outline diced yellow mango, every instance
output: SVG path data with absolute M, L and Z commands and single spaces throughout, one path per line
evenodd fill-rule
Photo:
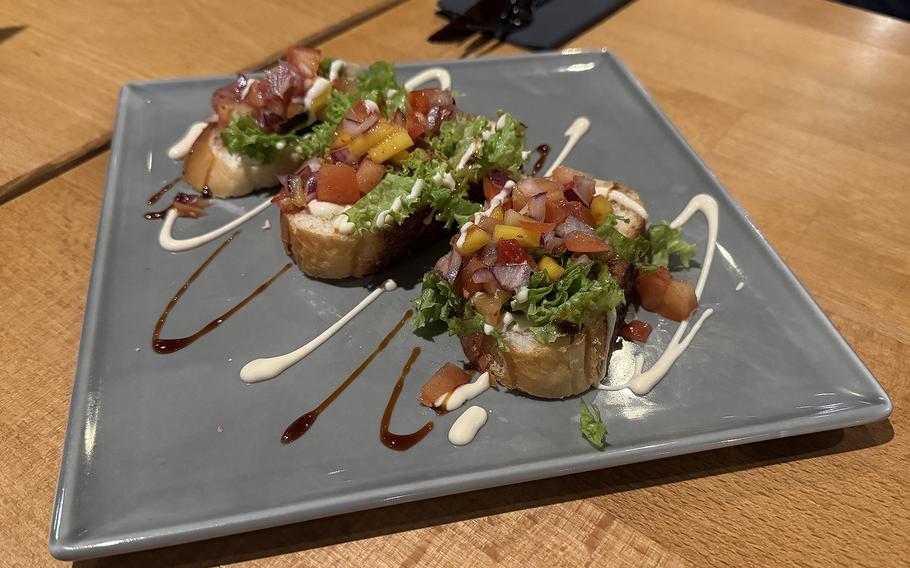
M 463 240 L 460 235 L 456 243 L 456 248 L 460 254 L 466 257 L 470 256 L 490 242 L 491 238 L 487 232 L 475 226 L 471 227 L 467 230 Z M 459 242 L 461 243 L 459 247 Z
M 407 150 L 404 150 L 391 157 L 390 160 L 392 164 L 399 167 L 409 158 L 410 154 Z
M 313 100 L 310 106 L 310 112 L 314 114 L 320 111 L 326 104 L 332 91 L 331 86 L 325 90 Z
M 493 241 L 497 242 L 501 239 L 514 239 L 525 248 L 535 248 L 539 246 L 540 242 L 541 233 L 523 228 L 506 225 L 498 225 L 494 228 Z
M 522 215 L 514 210 L 510 209 L 505 211 L 504 218 L 504 224 L 512 226 L 521 226 L 522 221 L 529 222 L 535 222 L 532 218 Z
M 354 138 L 348 145 L 349 148 L 355 157 L 359 159 L 365 155 L 371 148 L 390 136 L 397 130 L 404 130 L 388 122 L 380 121 L 364 133 Z
M 592 200 L 590 210 L 598 226 L 604 223 L 613 211 L 612 205 L 606 196 L 601 195 L 596 195 Z
M 374 146 L 367 152 L 370 159 L 377 163 L 383 163 L 388 160 L 393 156 L 413 146 L 413 141 L 404 129 L 399 129 L 379 143 Z
M 550 281 L 557 281 L 566 270 L 558 264 L 552 257 L 544 256 L 538 263 L 538 267 L 546 272 Z
M 335 149 L 339 148 L 348 144 L 353 140 L 353 136 L 344 132 L 342 132 L 335 135 L 331 145 L 331 149 Z
M 502 206 L 497 206 L 490 212 L 489 216 L 497 220 L 498 221 L 502 222 L 504 218 L 504 214 Z

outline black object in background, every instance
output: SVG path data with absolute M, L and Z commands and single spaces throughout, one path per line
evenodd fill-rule
M 834 0 L 844 4 L 852 5 L 852 6 L 898 18 L 908 21 L 910 21 L 910 0 Z
M 501 36 L 504 41 L 523 47 L 533 49 L 552 49 L 560 46 L 598 22 L 630 0 L 544 0 L 536 2 L 529 23 L 509 29 L 503 26 L 499 27 L 501 33 L 497 34 L 491 30 L 497 25 L 498 16 L 492 20 L 484 22 L 475 22 L 480 26 L 467 22 L 459 22 L 458 18 L 453 19 L 453 24 L 433 35 L 440 41 L 445 41 L 448 36 L 453 42 L 470 27 L 480 27 L 491 28 L 482 31 Z M 478 0 L 439 0 L 440 11 L 450 17 L 454 15 L 463 15 L 471 9 L 473 14 L 482 13 L 477 7 Z

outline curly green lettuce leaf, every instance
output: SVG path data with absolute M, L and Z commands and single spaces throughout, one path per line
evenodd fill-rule
M 395 222 L 400 224 L 411 214 L 421 207 L 424 202 L 423 193 L 415 198 L 408 197 L 419 179 L 411 176 L 397 174 L 389 172 L 385 176 L 374 189 L 360 199 L 345 212 L 349 220 L 355 226 L 354 234 L 359 235 L 376 228 L 374 224 L 377 216 L 383 211 L 388 211 L 390 216 Z M 397 198 L 400 202 L 400 208 L 391 209 Z
M 487 128 L 488 122 L 487 117 L 480 116 L 473 118 L 462 117 L 452 120 L 446 121 L 440 126 L 439 133 L 428 140 L 428 145 L 433 154 L 445 158 L 453 170 L 461 158 L 476 141 L 481 139 L 482 132 Z M 462 169 L 467 172 L 468 167 Z
M 596 230 L 597 235 L 605 241 L 611 244 L 615 253 L 622 258 L 636 266 L 642 264 L 646 259 L 649 250 L 650 244 L 649 240 L 643 236 L 638 236 L 634 238 L 627 237 L 620 232 L 616 226 L 620 220 L 628 222 L 629 220 L 614 213 L 610 213 L 608 217 Z
M 415 328 L 420 329 L 431 325 L 437 322 L 441 322 L 447 325 L 449 321 L 460 317 L 461 311 L 461 299 L 452 287 L 434 271 L 428 271 L 423 278 L 421 295 L 412 301 L 415 311 L 411 321 Z
M 334 58 L 323 58 L 320 62 L 317 72 L 318 75 L 324 78 L 328 78 L 330 73 L 331 66 L 336 59 Z
M 502 113 L 499 117 L 496 130 L 483 142 L 477 160 L 480 175 L 497 170 L 516 175 L 522 167 L 525 161 L 522 154 L 525 149 L 526 140 L 525 135 L 525 127 L 510 114 Z
M 484 333 L 484 321 L 482 315 L 475 311 L 471 301 L 463 304 L 456 291 L 434 271 L 429 271 L 424 276 L 421 295 L 412 301 L 415 311 L 411 321 L 415 328 L 420 329 L 439 323 L 444 324 L 447 328 L 450 335 L 466 335 L 474 333 Z M 495 330 L 490 333 L 497 340 L 497 345 L 500 350 L 508 351 L 500 332 Z
M 594 446 L 599 449 L 603 449 L 605 444 L 604 438 L 607 433 L 607 429 L 603 422 L 599 408 L 592 403 L 593 411 L 589 409 L 583 398 L 580 398 L 580 430 L 582 435 Z
M 358 100 L 367 99 L 379 102 L 385 117 L 389 117 L 398 109 L 404 108 L 405 88 L 395 80 L 394 66 L 387 62 L 380 61 L 374 63 L 367 69 L 360 71 L 356 78 L 357 90 L 351 94 L 336 90 L 332 91 L 326 104 L 325 119 L 301 137 L 298 146 L 298 153 L 305 158 L 323 156 L 329 151 L 334 133 L 338 125 L 351 108 Z M 387 96 L 393 91 L 393 97 Z
M 610 273 L 607 265 L 599 261 L 592 261 L 582 264 L 570 260 L 566 270 L 558 280 L 550 282 L 545 271 L 537 271 L 533 273 L 529 282 L 527 300 L 523 302 L 512 301 L 512 311 L 524 313 L 531 324 L 530 329 L 541 343 L 551 343 L 563 334 L 558 325 L 565 323 L 580 326 L 613 310 L 625 301 L 622 289 Z
M 292 146 L 298 138 L 293 134 L 287 134 L 267 133 L 262 131 L 254 119 L 248 115 L 239 115 L 235 113 L 227 127 L 222 129 L 220 134 L 222 141 L 229 152 L 249 157 L 261 163 L 270 163 L 275 160 L 280 152 L 279 147 L 284 148 Z
M 681 265 L 688 268 L 696 250 L 696 245 L 685 241 L 682 235 L 682 229 L 671 227 L 667 220 L 650 227 L 649 232 L 651 259 L 652 265 L 668 267 L 671 255 L 675 255 Z
M 468 185 L 464 179 L 453 176 L 454 188 L 442 182 L 446 175 L 452 173 L 452 168 L 444 159 L 433 157 L 426 151 L 418 149 L 412 152 L 402 164 L 402 171 L 411 176 L 423 179 L 426 183 L 423 194 L 424 203 L 435 209 L 435 219 L 445 224 L 447 228 L 454 226 L 460 226 L 469 220 L 474 213 L 481 210 L 481 205 L 471 201 L 468 197 Z

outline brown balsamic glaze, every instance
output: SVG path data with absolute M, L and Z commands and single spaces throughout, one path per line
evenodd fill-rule
M 170 313 L 182 296 L 199 275 L 212 261 L 240 232 L 237 231 L 217 248 L 187 280 L 170 301 L 154 327 L 152 338 L 152 347 L 159 354 L 169 354 L 184 348 L 214 329 L 243 307 L 255 297 L 265 290 L 282 274 L 290 268 L 291 263 L 287 264 L 235 306 L 207 324 L 201 329 L 192 335 L 180 338 L 169 339 L 160 337 L 160 333 Z
M 396 325 L 385 337 L 376 348 L 351 374 L 344 382 L 314 409 L 302 415 L 289 425 L 283 433 L 281 439 L 281 444 L 290 444 L 305 434 L 323 411 L 360 375 L 379 353 L 385 349 L 392 339 L 411 316 L 413 312 L 409 308 Z
M 530 175 L 533 176 L 537 174 L 541 170 L 543 166 L 545 161 L 549 154 L 551 149 L 549 145 L 545 144 L 540 144 L 535 150 L 538 154 L 538 158 L 533 167 Z
M 419 347 L 415 347 L 403 368 L 400 376 L 391 394 L 383 415 L 380 427 L 380 440 L 387 447 L 394 450 L 403 451 L 412 447 L 422 440 L 434 427 L 434 422 L 428 421 L 421 429 L 409 434 L 395 434 L 389 431 L 389 427 L 393 410 L 404 384 L 405 379 L 409 372 L 413 363 L 419 355 L 421 351 Z
M 200 193 L 201 197 L 205 199 L 209 199 L 213 198 L 213 194 L 207 185 L 204 185 L 200 191 Z
M 165 194 L 175 186 L 178 182 L 182 180 L 182 176 L 179 176 L 166 183 L 160 190 L 150 197 L 147 201 L 147 205 L 150 206 L 154 204 Z
M 158 211 L 148 212 L 143 215 L 144 218 L 148 220 L 159 220 L 164 218 L 171 207 L 169 206 L 168 208 Z

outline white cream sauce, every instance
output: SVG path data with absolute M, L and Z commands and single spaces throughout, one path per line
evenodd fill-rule
M 331 84 L 326 78 L 316 76 L 313 84 L 304 96 L 303 104 L 304 108 L 308 110 L 311 109 L 313 103 L 317 98 L 321 96 L 331 88 Z
M 380 228 L 387 224 L 391 218 L 391 212 L 399 213 L 403 206 L 403 202 L 400 196 L 395 198 L 389 209 L 384 210 L 377 214 L 375 221 L 375 226 Z M 414 183 L 406 199 L 410 203 L 419 198 L 421 194 L 425 184 L 422 179 L 417 179 Z
M 173 160 L 181 160 L 187 156 L 193 145 L 198 138 L 209 123 L 200 121 L 192 124 L 185 133 L 167 152 L 169 158 Z
M 334 219 L 333 226 L 340 234 L 344 235 L 348 235 L 352 234 L 355 228 L 354 223 L 350 222 L 348 216 L 343 213 Z
M 715 312 L 710 308 L 704 311 L 692 326 L 688 335 L 684 335 L 689 326 L 691 320 L 681 322 L 664 351 L 655 363 L 646 371 L 640 371 L 643 364 L 643 356 L 637 355 L 636 371 L 631 379 L 624 383 L 607 385 L 598 384 L 597 388 L 610 391 L 622 390 L 627 388 L 637 395 L 642 396 L 651 391 L 661 380 L 692 341 L 706 319 Z M 708 235 L 707 248 L 701 273 L 695 287 L 696 297 L 700 300 L 712 263 L 717 241 L 718 221 L 718 210 L 717 203 L 710 195 L 700 194 L 695 196 L 671 224 L 675 228 L 684 224 L 697 212 L 704 214 L 708 222 Z
M 448 71 L 441 67 L 433 67 L 420 72 L 404 83 L 405 89 L 410 91 L 425 83 L 435 80 L 439 83 L 441 89 L 446 90 L 451 90 L 451 77 Z
M 466 445 L 473 440 L 480 429 L 484 426 L 487 421 L 487 413 L 485 409 L 479 406 L 472 406 L 462 413 L 453 424 L 448 433 L 448 439 L 453 445 L 460 446 Z
M 317 200 L 313 200 L 307 203 L 307 208 L 312 215 L 324 219 L 331 219 L 345 212 L 350 207 L 338 204 Z
M 738 283 L 735 288 L 735 291 L 740 291 L 744 288 L 745 284 L 745 283 L 741 281 L 741 282 Z
M 453 411 L 461 407 L 465 402 L 478 396 L 490 388 L 489 372 L 485 372 L 480 375 L 472 382 L 461 385 L 450 393 L 443 394 L 435 401 L 433 406 L 439 408 L 445 403 L 445 411 Z
M 346 67 L 347 63 L 343 60 L 339 59 L 334 59 L 330 65 L 329 72 L 329 81 L 335 81 L 339 76 L 341 71 Z
M 607 193 L 607 199 L 635 212 L 639 216 L 646 220 L 649 218 L 646 209 L 633 199 L 620 191 L 616 190 L 613 190 Z
M 586 134 L 590 127 L 590 121 L 587 117 L 579 116 L 573 122 L 565 132 L 564 136 L 569 137 L 565 145 L 551 166 L 546 171 L 543 177 L 549 177 L 558 166 L 562 164 L 568 155 L 582 137 Z
M 166 215 L 161 229 L 159 233 L 159 245 L 167 251 L 178 252 L 192 249 L 212 241 L 225 234 L 249 220 L 268 208 L 271 203 L 271 197 L 251 210 L 230 222 L 204 234 L 194 237 L 183 239 L 173 238 L 172 231 L 175 222 L 178 217 L 177 212 L 171 208 Z
M 398 288 L 396 282 L 390 279 L 385 281 L 347 313 L 315 338 L 294 351 L 280 356 L 256 359 L 244 365 L 240 372 L 241 379 L 249 384 L 274 378 L 291 366 L 306 357 L 330 338 L 381 295 L 385 292 Z

